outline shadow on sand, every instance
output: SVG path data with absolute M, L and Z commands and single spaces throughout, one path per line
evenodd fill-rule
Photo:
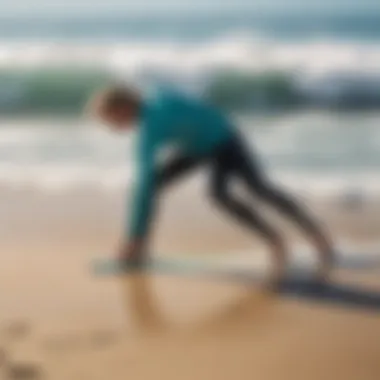
M 380 310 L 380 291 L 357 286 L 334 283 L 321 284 L 312 282 L 305 277 L 305 272 L 300 268 L 293 268 L 289 274 L 289 278 L 277 289 L 276 293 L 282 296 L 303 299 L 307 301 L 328 303 L 343 307 L 364 309 L 367 310 Z M 242 284 L 255 286 L 259 285 L 263 276 L 261 271 L 249 268 L 236 269 L 228 268 L 219 268 L 214 265 L 200 262 L 196 262 L 166 259 L 167 260 L 160 259 L 149 264 L 145 269 L 127 268 L 119 268 L 115 262 L 105 261 L 97 264 L 96 274 L 102 276 L 122 275 L 131 278 L 128 273 L 132 275 L 138 273 L 145 278 L 146 273 L 152 272 L 157 274 L 183 276 L 220 281 L 228 281 L 241 282 Z M 136 293 L 141 292 L 144 287 L 141 283 L 135 286 Z M 140 307 L 149 307 L 150 302 Z

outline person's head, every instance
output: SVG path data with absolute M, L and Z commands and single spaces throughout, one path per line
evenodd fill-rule
M 141 99 L 138 93 L 134 90 L 130 88 L 121 86 L 115 86 L 100 91 L 95 94 L 90 101 L 89 105 L 89 109 L 91 113 L 115 130 L 126 130 L 132 128 L 138 117 L 141 105 Z

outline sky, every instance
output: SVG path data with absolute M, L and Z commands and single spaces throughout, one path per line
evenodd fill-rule
M 140 1 L 124 0 L 6 0 L 0 1 L 0 17 L 5 17 L 15 15 L 44 15 L 48 14 L 52 15 L 61 16 L 66 14 L 71 15 L 84 12 L 91 14 L 100 14 L 104 12 L 113 12 L 117 11 L 125 13 L 148 13 L 192 11 L 193 12 L 216 12 L 237 10 L 266 11 L 297 11 L 301 12 L 306 11 L 316 11 L 321 12 L 340 11 L 356 9 L 366 10 L 370 9 L 380 13 L 380 0 L 374 0 L 265 0 L 208 0 L 207 2 L 203 0 L 151 0 L 149 3 Z

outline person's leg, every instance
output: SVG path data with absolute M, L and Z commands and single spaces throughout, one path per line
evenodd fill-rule
M 207 162 L 207 158 L 203 157 L 194 157 L 183 155 L 179 155 L 174 157 L 162 166 L 158 168 L 156 174 L 157 182 L 156 186 L 158 191 L 162 191 L 177 181 L 183 178 L 190 173 L 203 165 Z
M 270 285 L 277 285 L 284 276 L 286 262 L 286 246 L 281 236 L 260 214 L 256 212 L 246 203 L 231 193 L 230 188 L 231 181 L 236 173 L 236 164 L 233 153 L 228 147 L 216 156 L 212 165 L 212 171 L 211 190 L 210 194 L 213 201 L 237 221 L 252 231 L 257 232 L 269 243 L 274 259 L 274 269 L 270 278 Z
M 318 224 L 309 214 L 309 213 L 287 194 L 279 188 L 273 185 L 262 172 L 255 158 L 249 153 L 242 143 L 238 151 L 240 156 L 239 172 L 242 178 L 250 190 L 295 222 L 307 235 L 316 247 L 320 255 L 321 261 L 318 276 L 322 278 L 327 276 L 332 264 L 333 256 L 333 248 L 330 239 Z

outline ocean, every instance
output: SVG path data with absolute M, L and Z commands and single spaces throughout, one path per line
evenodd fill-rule
M 93 90 L 112 81 L 124 81 L 145 86 L 167 83 L 212 101 L 230 113 L 261 155 L 263 163 L 278 181 L 301 192 L 322 196 L 368 196 L 379 191 L 380 144 L 380 13 L 337 10 L 331 13 L 310 14 L 286 12 L 205 14 L 132 15 L 116 13 L 92 16 L 1 16 L 0 29 L 0 182 L 17 186 L 31 186 L 55 191 L 88 184 L 108 189 L 127 185 L 133 176 L 133 163 L 129 138 L 109 135 L 82 113 L 86 100 Z
M 39 39 L 104 40 L 153 40 L 201 41 L 211 38 L 217 38 L 226 33 L 244 30 L 249 33 L 282 40 L 309 40 L 319 36 L 335 37 L 341 40 L 374 41 L 380 38 L 380 10 L 361 8 L 359 3 L 354 9 L 345 7 L 329 11 L 328 6 L 323 10 L 315 11 L 280 10 L 275 8 L 263 11 L 247 10 L 237 7 L 233 10 L 228 12 L 216 9 L 212 12 L 188 12 L 184 11 L 155 13 L 151 12 L 128 13 L 129 10 L 91 14 L 86 14 L 79 12 L 68 14 L 46 14 L 34 15 L 31 11 L 28 15 L 10 16 L 5 14 L 1 17 L 0 31 L 2 38 L 23 40 L 27 37 Z

